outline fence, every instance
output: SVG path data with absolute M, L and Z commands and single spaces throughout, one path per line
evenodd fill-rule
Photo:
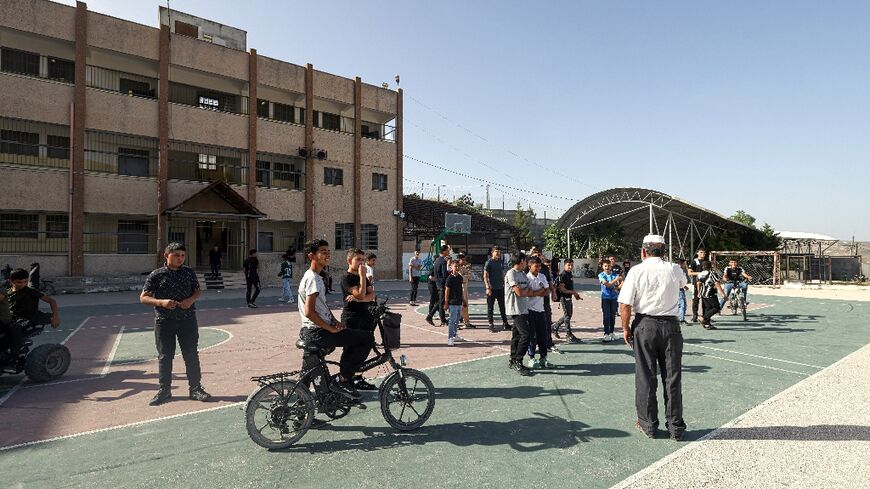
M 15 165 L 57 168 L 68 168 L 70 152 L 69 126 L 59 125 L 8 118 L 0 118 L 0 163 Z
M 121 93 L 125 95 L 146 98 L 156 99 L 158 95 L 158 79 L 109 69 L 90 65 L 86 66 L 86 84 L 88 87 Z
M 88 130 L 86 134 L 85 147 L 85 170 L 122 175 L 146 177 L 156 177 L 158 172 L 159 150 L 159 144 L 157 139 L 108 133 Z

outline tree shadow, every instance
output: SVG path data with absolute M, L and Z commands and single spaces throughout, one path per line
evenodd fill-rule
M 813 425 L 804 427 L 791 426 L 748 427 L 744 428 L 740 427 L 723 429 L 710 439 L 714 440 L 771 440 L 794 441 L 870 441 L 870 426 L 848 425 Z
M 361 432 L 363 437 L 350 440 L 336 440 L 299 444 L 282 451 L 291 453 L 300 452 L 329 453 L 348 451 L 374 451 L 404 446 L 425 445 L 431 443 L 449 443 L 460 447 L 479 446 L 508 446 L 517 452 L 530 452 L 558 448 L 567 448 L 596 439 L 621 438 L 629 436 L 628 432 L 612 429 L 592 428 L 587 424 L 544 413 L 533 413 L 532 417 L 504 422 L 490 421 L 476 421 L 426 425 L 412 432 L 398 432 L 389 427 L 341 426 L 324 425 L 329 431 L 350 432 Z

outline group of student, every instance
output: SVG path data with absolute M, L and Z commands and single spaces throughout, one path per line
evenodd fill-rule
M 737 287 L 744 299 L 748 304 L 748 283 L 754 278 L 740 267 L 735 259 L 731 259 L 721 275 L 716 269 L 711 261 L 707 259 L 707 251 L 700 247 L 696 252 L 696 256 L 688 266 L 685 259 L 679 259 L 678 264 L 682 268 L 693 285 L 692 310 L 692 322 L 699 322 L 699 304 L 701 308 L 700 322 L 705 329 L 713 330 L 718 329 L 712 324 L 712 319 L 715 315 L 720 313 L 733 288 Z M 685 320 L 687 305 L 685 291 L 688 287 L 680 291 L 679 316 L 680 323 L 684 325 L 690 324 Z M 723 294 L 720 300 L 717 292 Z

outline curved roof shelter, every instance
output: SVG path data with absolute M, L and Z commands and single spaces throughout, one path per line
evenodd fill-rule
M 690 202 L 658 191 L 640 188 L 615 188 L 593 194 L 574 205 L 555 224 L 562 228 L 581 229 L 610 220 L 616 220 L 623 229 L 625 239 L 640 246 L 643 236 L 651 232 L 663 235 L 671 245 L 672 254 L 679 257 L 692 256 L 695 246 L 702 246 L 706 237 L 728 231 L 739 233 L 760 233 L 756 229 Z

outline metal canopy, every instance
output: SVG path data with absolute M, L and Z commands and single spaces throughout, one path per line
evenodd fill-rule
M 615 188 L 591 195 L 574 205 L 557 221 L 556 226 L 568 229 L 581 229 L 610 220 L 615 220 L 622 227 L 625 239 L 640 246 L 644 235 L 652 233 L 663 235 L 670 246 L 672 256 L 683 257 L 691 256 L 697 246 L 703 246 L 706 238 L 729 230 L 739 234 L 760 232 L 756 229 L 694 204 L 658 191 L 639 188 Z

